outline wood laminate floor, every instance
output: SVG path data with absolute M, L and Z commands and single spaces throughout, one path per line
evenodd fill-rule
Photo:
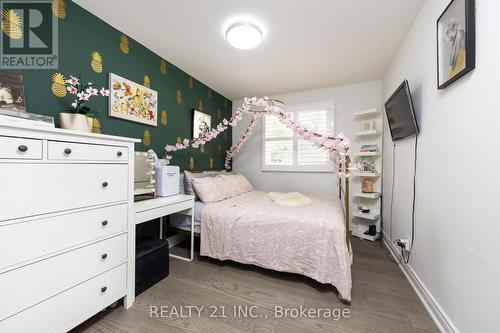
M 352 270 L 353 284 L 351 305 L 344 304 L 338 300 L 333 288 L 302 276 L 271 271 L 252 266 L 197 257 L 192 263 L 171 259 L 170 276 L 140 295 L 131 309 L 124 310 L 122 305 L 102 312 L 76 328 L 72 333 L 107 333 L 130 332 L 134 333 L 193 332 L 219 333 L 230 332 L 371 332 L 410 332 L 421 333 L 438 331 L 419 299 L 397 266 L 389 257 L 387 250 L 379 244 L 353 239 L 354 263 Z M 300 307 L 310 309 L 332 309 L 333 316 L 340 313 L 334 311 L 349 311 L 349 317 L 338 318 L 324 318 L 327 310 L 323 310 L 321 318 L 307 318 L 295 316 Z M 151 306 L 164 306 L 163 318 L 150 317 Z M 276 318 L 281 312 L 275 312 L 275 306 L 292 309 L 288 318 Z M 188 306 L 203 306 L 200 317 L 194 307 L 190 318 L 188 312 Z M 245 308 L 247 312 L 260 318 L 249 318 L 244 315 Z M 209 317 L 215 311 L 216 318 Z

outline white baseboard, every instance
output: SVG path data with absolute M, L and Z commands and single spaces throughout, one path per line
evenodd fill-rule
M 417 294 L 426 309 L 438 328 L 443 333 L 459 333 L 459 331 L 434 298 L 422 282 L 410 265 L 400 263 L 399 266 L 401 270 Z M 385 245 L 395 260 L 399 262 L 401 258 L 396 249 L 392 244 L 387 235 L 383 232 L 383 240 Z

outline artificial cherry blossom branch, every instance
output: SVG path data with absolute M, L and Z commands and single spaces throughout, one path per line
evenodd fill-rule
M 244 133 L 240 136 L 239 141 L 228 150 L 225 162 L 225 168 L 230 170 L 230 161 L 241 148 L 251 135 L 253 128 L 262 115 L 274 115 L 286 127 L 291 129 L 305 140 L 309 141 L 316 147 L 321 148 L 329 152 L 340 166 L 339 173 L 340 176 L 349 176 L 350 172 L 359 168 L 350 160 L 349 153 L 349 140 L 342 132 L 334 137 L 324 134 L 320 134 L 313 131 L 291 118 L 280 106 L 276 105 L 275 101 L 268 97 L 261 98 L 253 97 L 244 99 L 244 103 L 237 110 L 230 120 L 225 119 L 213 129 L 202 133 L 198 139 L 184 139 L 182 142 L 175 145 L 167 145 L 165 148 L 167 160 L 171 158 L 167 153 L 186 149 L 189 147 L 197 148 L 201 145 L 211 141 L 230 126 L 235 127 L 242 118 L 244 113 L 252 113 L 252 119 Z M 250 109 L 252 105 L 262 108 L 262 111 L 254 111 Z

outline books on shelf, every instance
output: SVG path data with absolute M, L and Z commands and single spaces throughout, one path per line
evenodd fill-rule
M 378 145 L 374 144 L 365 144 L 360 147 L 360 152 L 378 152 Z

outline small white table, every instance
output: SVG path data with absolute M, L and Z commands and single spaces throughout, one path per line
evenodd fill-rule
M 160 217 L 160 238 L 163 238 L 163 217 L 169 215 L 176 213 L 191 216 L 190 243 L 190 255 L 188 259 L 184 257 L 172 254 L 169 256 L 187 261 L 192 261 L 194 258 L 194 196 L 180 194 L 167 197 L 160 197 L 153 199 L 139 201 L 134 203 L 135 213 L 135 224 L 137 225 Z M 186 235 L 179 233 L 168 238 L 169 248 L 173 247 L 186 239 Z

